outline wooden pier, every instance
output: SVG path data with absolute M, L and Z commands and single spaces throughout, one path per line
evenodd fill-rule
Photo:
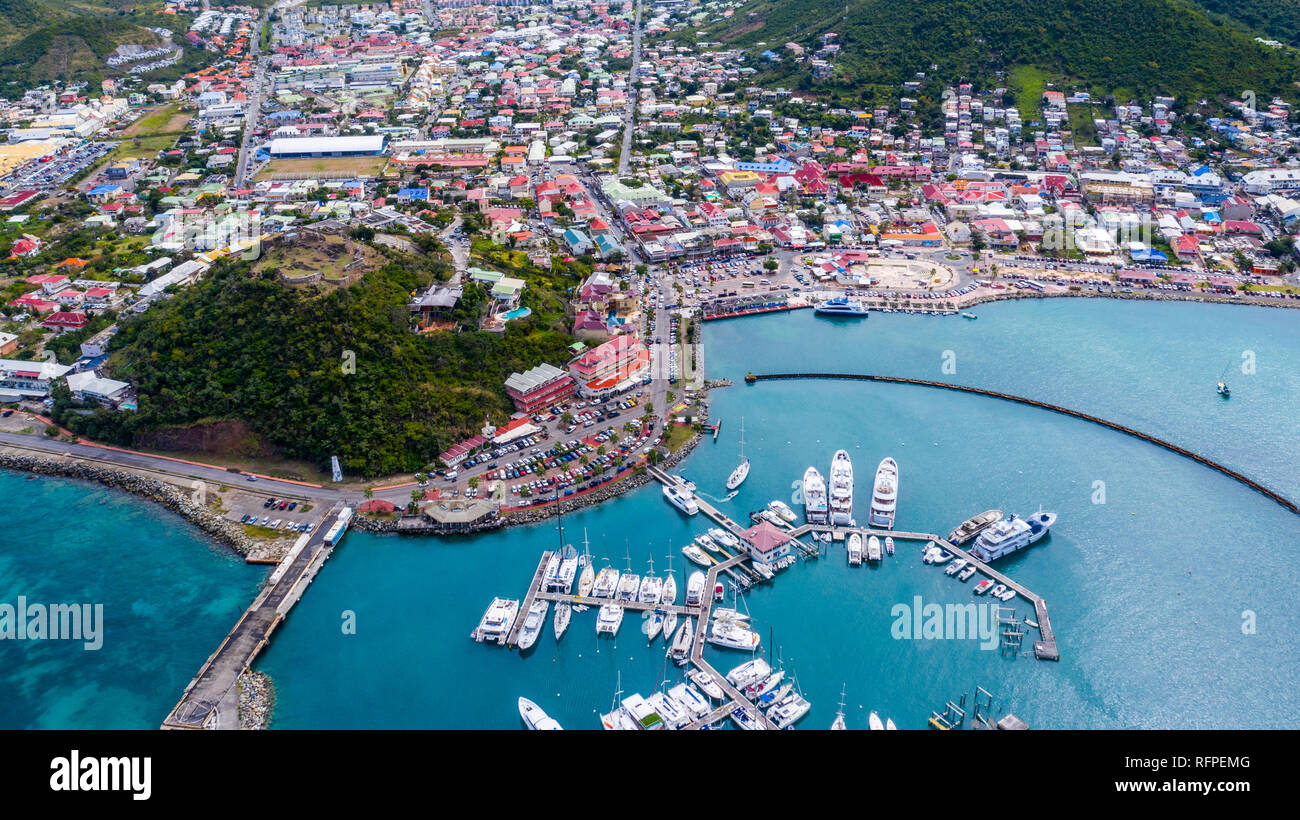
M 527 614 L 534 600 L 539 596 L 539 592 L 544 579 L 544 575 L 550 559 L 554 551 L 544 551 L 527 592 L 505 641 L 506 646 L 512 648 L 517 646 L 519 634 L 523 627 Z

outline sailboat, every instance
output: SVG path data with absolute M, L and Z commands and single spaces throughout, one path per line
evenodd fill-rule
M 1231 366 L 1231 359 L 1224 369 L 1217 384 L 1216 392 L 1225 398 L 1230 397 L 1230 389 L 1224 380 L 1225 377 L 1228 370 Z
M 589 546 L 586 529 L 584 527 L 584 550 L 582 559 L 583 567 L 581 574 L 578 581 L 578 594 L 583 597 L 589 596 L 593 587 L 595 580 L 595 572 L 589 550 Z
M 841 698 L 837 715 L 831 727 L 831 730 L 847 730 L 844 713 L 844 706 L 845 688 L 842 686 Z
M 563 602 L 557 604 L 555 611 L 553 624 L 555 637 L 558 642 L 568 627 L 570 622 L 572 612 L 572 608 L 570 604 Z
M 746 479 L 748 475 L 750 467 L 750 460 L 743 455 L 743 448 L 744 420 L 742 416 L 740 435 L 740 463 L 730 475 L 725 483 L 728 490 L 736 490 Z
M 660 597 L 660 603 L 670 606 L 676 606 L 677 585 L 672 568 L 672 555 L 671 550 L 668 555 L 669 565 L 668 572 L 663 585 Z M 663 633 L 665 641 L 670 641 L 678 621 L 678 614 L 674 610 L 670 610 L 664 614 Z

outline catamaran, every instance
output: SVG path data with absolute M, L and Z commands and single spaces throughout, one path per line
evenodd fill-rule
M 880 462 L 875 476 L 870 515 L 871 525 L 892 529 L 894 525 L 898 491 L 898 470 L 896 462 L 891 457 L 887 457 Z
M 612 598 L 618 587 L 619 571 L 611 567 L 605 567 L 600 570 L 596 577 L 591 593 L 592 597 L 603 598 Z
M 531 605 L 526 616 L 519 638 L 519 649 L 524 650 L 529 649 L 536 641 L 543 627 L 550 604 L 544 600 L 535 600 Z
M 805 472 L 802 484 L 802 493 L 805 510 L 806 521 L 810 524 L 828 524 L 828 507 L 825 481 L 815 467 L 809 466 Z
M 616 635 L 624 616 L 624 610 L 621 605 L 610 603 L 601 606 L 598 615 L 596 627 L 597 634 L 605 634 Z
M 494 598 L 484 615 L 477 629 L 472 633 L 472 637 L 479 642 L 487 641 L 494 642 L 504 645 L 519 609 L 519 601 L 510 599 Z
M 521 717 L 529 730 L 561 730 L 562 726 L 554 719 L 550 717 L 534 702 L 524 697 L 520 697 L 517 702 Z
M 655 604 L 659 602 L 664 580 L 654 575 L 653 570 L 653 557 L 649 558 L 650 569 L 647 575 L 643 577 L 640 583 L 637 600 L 643 603 Z
M 571 620 L 572 610 L 571 605 L 565 602 L 562 602 L 557 604 L 554 616 L 553 627 L 556 640 L 558 642 L 567 629 Z
M 744 456 L 743 451 L 744 420 L 743 416 L 741 420 L 740 439 L 740 463 L 731 473 L 726 482 L 726 488 L 729 490 L 735 490 L 744 482 L 748 475 L 750 468 L 750 460 Z
M 725 679 L 738 689 L 742 689 L 764 679 L 772 673 L 772 669 L 765 659 L 759 657 L 741 664 L 726 674 Z
M 708 638 L 710 643 L 721 647 L 752 651 L 758 648 L 760 641 L 759 634 L 749 629 L 741 621 L 726 619 L 714 619 Z
M 840 449 L 834 454 L 829 475 L 829 494 L 830 524 L 840 526 L 852 525 L 853 491 L 854 485 L 852 463 L 846 450 Z
M 619 581 L 615 598 L 621 601 L 635 601 L 640 587 L 641 580 L 640 576 L 631 572 L 630 551 L 628 557 L 628 570 L 623 573 Z

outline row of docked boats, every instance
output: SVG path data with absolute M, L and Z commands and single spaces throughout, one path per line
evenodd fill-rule
M 869 713 L 868 722 L 870 730 L 896 730 L 897 728 L 891 718 L 887 718 L 882 722 L 877 712 L 873 710 Z M 841 697 L 835 719 L 829 729 L 834 730 L 847 730 L 847 725 L 844 713 L 844 701 L 845 691 L 842 687 Z
M 828 476 L 825 480 L 815 466 L 809 466 L 805 472 L 801 489 L 807 523 L 815 525 L 857 526 L 853 516 L 854 496 L 854 476 L 851 458 L 845 449 L 839 449 L 833 456 Z M 897 462 L 891 457 L 886 457 L 879 464 L 873 480 L 871 501 L 868 518 L 871 527 L 893 529 L 897 507 L 899 479 Z
M 789 728 L 805 716 L 811 707 L 811 703 L 800 692 L 796 681 L 787 679 L 787 673 L 784 668 L 774 670 L 764 658 L 755 658 L 734 668 L 725 677 L 756 709 L 766 713 L 767 720 L 778 729 Z M 742 729 L 766 729 L 757 713 L 744 706 L 738 706 L 732 713 L 732 721 Z
M 688 675 L 688 679 L 669 688 L 665 682 L 664 687 L 647 697 L 635 693 L 622 698 L 621 675 L 610 711 L 600 716 L 602 727 L 607 730 L 662 730 L 681 729 L 706 717 L 715 709 L 713 701 L 725 699 L 725 692 L 706 672 L 697 671 Z
M 934 541 L 930 541 L 922 548 L 923 562 L 932 565 L 946 565 L 945 574 L 955 577 L 965 584 L 979 571 L 976 563 L 965 558 L 955 556 L 952 552 L 939 546 Z M 990 591 L 1002 601 L 1009 601 L 1015 597 L 1015 591 L 1002 584 L 998 584 L 994 588 L 994 581 L 984 578 L 973 588 L 973 594 L 982 595 Z
M 894 555 L 894 543 L 892 537 L 885 537 L 882 551 L 882 543 L 878 536 L 872 534 L 866 539 L 864 548 L 864 541 L 860 533 L 852 532 L 846 540 L 846 547 L 849 566 L 860 566 L 865 558 L 868 562 L 875 563 L 879 562 L 884 554 Z

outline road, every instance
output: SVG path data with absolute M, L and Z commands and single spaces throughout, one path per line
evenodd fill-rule
M 251 85 L 252 91 L 245 117 L 243 135 L 237 160 L 234 184 L 235 189 L 244 189 L 248 168 L 248 160 L 254 132 L 257 128 L 265 81 L 265 62 L 258 59 L 260 48 L 260 27 L 258 32 L 249 36 L 250 55 L 255 67 Z M 271 14 L 269 9 L 266 14 Z
M 624 132 L 618 167 L 618 172 L 621 176 L 626 173 L 632 149 L 632 141 L 636 110 L 637 90 L 639 83 L 639 67 L 641 52 L 641 32 L 642 0 L 638 0 L 633 29 L 633 42 L 632 59 L 629 77 L 628 105 L 625 114 Z

